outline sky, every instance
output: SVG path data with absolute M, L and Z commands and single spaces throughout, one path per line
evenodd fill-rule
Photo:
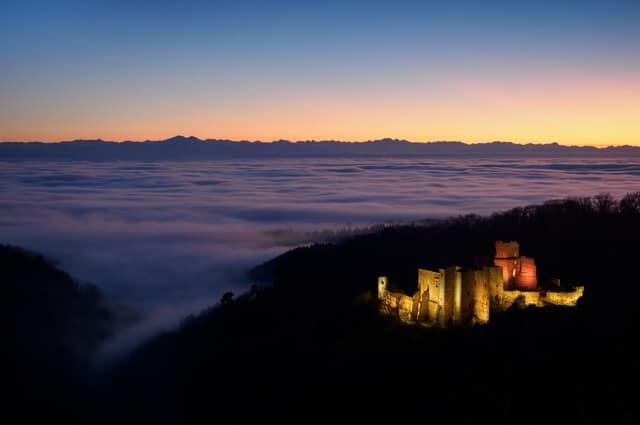
M 357 141 L 389 137 L 421 141 L 433 140 L 551 142 L 573 145 L 640 145 L 640 1 L 630 1 L 384 1 L 180 1 L 53 1 L 3 0 L 0 7 L 0 141 L 93 139 L 122 140 L 162 139 L 180 134 L 209 138 L 260 140 L 340 139 Z

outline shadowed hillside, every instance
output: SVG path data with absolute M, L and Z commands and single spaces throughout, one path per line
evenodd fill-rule
M 12 411 L 25 422 L 38 417 L 70 420 L 83 418 L 89 400 L 88 387 L 88 377 L 90 357 L 97 345 L 112 333 L 114 315 L 105 305 L 98 289 L 94 285 L 77 283 L 69 275 L 53 266 L 41 256 L 17 248 L 0 245 L 0 287 L 2 294 L 0 305 L 0 334 L 2 338 L 2 366 L 3 386 L 10 396 L 4 399 L 9 409 L 5 414 L 11 416 Z
M 253 270 L 253 280 L 263 282 L 238 298 L 226 293 L 218 306 L 196 317 L 189 318 L 178 331 L 165 334 L 145 345 L 116 370 L 104 387 L 115 419 L 136 416 L 182 422 L 204 417 L 230 422 L 276 420 L 370 420 L 417 421 L 421 423 L 539 423 L 551 420 L 569 423 L 633 423 L 637 418 L 637 317 L 634 312 L 639 294 L 636 273 L 640 232 L 640 193 L 632 193 L 619 202 L 605 196 L 549 202 L 542 205 L 516 209 L 489 217 L 462 217 L 427 226 L 397 226 L 335 243 L 295 249 Z M 559 276 L 567 286 L 576 283 L 586 286 L 585 295 L 576 308 L 514 309 L 493 318 L 487 326 L 446 331 L 407 326 L 377 315 L 374 294 L 377 274 L 386 274 L 399 283 L 415 288 L 416 267 L 454 264 L 471 265 L 478 256 L 491 256 L 494 240 L 519 240 L 526 254 L 536 258 L 542 280 Z

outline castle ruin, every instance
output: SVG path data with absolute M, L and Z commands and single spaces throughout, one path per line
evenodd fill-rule
M 387 276 L 378 277 L 378 298 L 381 313 L 397 316 L 403 322 L 442 327 L 481 324 L 488 323 L 491 314 L 506 310 L 513 305 L 543 307 L 547 305 L 575 306 L 584 291 L 584 287 L 577 287 L 570 291 L 563 291 L 558 288 L 544 289 L 538 287 L 536 265 L 533 258 L 520 256 L 518 243 L 497 241 L 495 245 L 496 253 L 492 266 L 485 266 L 480 269 L 463 269 L 453 266 L 435 271 L 418 268 L 418 289 L 412 296 L 389 289 Z M 557 278 L 554 283 L 559 287 Z

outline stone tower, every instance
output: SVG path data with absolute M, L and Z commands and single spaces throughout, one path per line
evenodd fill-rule
M 529 257 L 520 256 L 519 248 L 519 244 L 513 241 L 509 242 L 497 241 L 495 244 L 496 255 L 494 261 L 495 266 L 501 267 L 503 276 L 505 290 L 537 290 L 537 278 L 536 265 L 534 259 Z
M 520 257 L 520 271 L 516 274 L 515 283 L 515 288 L 522 290 L 537 290 L 537 277 L 536 266 L 535 262 L 533 258 L 522 256 L 524 257 Z
M 520 261 L 519 246 L 518 242 L 512 241 L 508 242 L 496 241 L 495 246 L 496 253 L 494 261 L 495 266 L 501 267 L 504 281 L 504 289 L 514 289 L 516 276 L 520 269 Z

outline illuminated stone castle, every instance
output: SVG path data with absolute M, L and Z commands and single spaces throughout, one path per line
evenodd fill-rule
M 584 287 L 577 287 L 570 291 L 560 291 L 558 280 L 553 281 L 558 288 L 550 289 L 540 289 L 538 285 L 535 261 L 531 257 L 519 256 L 519 243 L 497 241 L 495 245 L 496 253 L 493 266 L 486 266 L 481 269 L 463 270 L 459 267 L 453 266 L 437 271 L 418 269 L 418 289 L 412 296 L 389 290 L 387 276 L 378 277 L 378 297 L 381 313 L 397 316 L 401 321 L 442 327 L 488 323 L 490 314 L 506 310 L 513 305 L 543 307 L 547 305 L 575 306 L 578 300 L 582 296 Z

